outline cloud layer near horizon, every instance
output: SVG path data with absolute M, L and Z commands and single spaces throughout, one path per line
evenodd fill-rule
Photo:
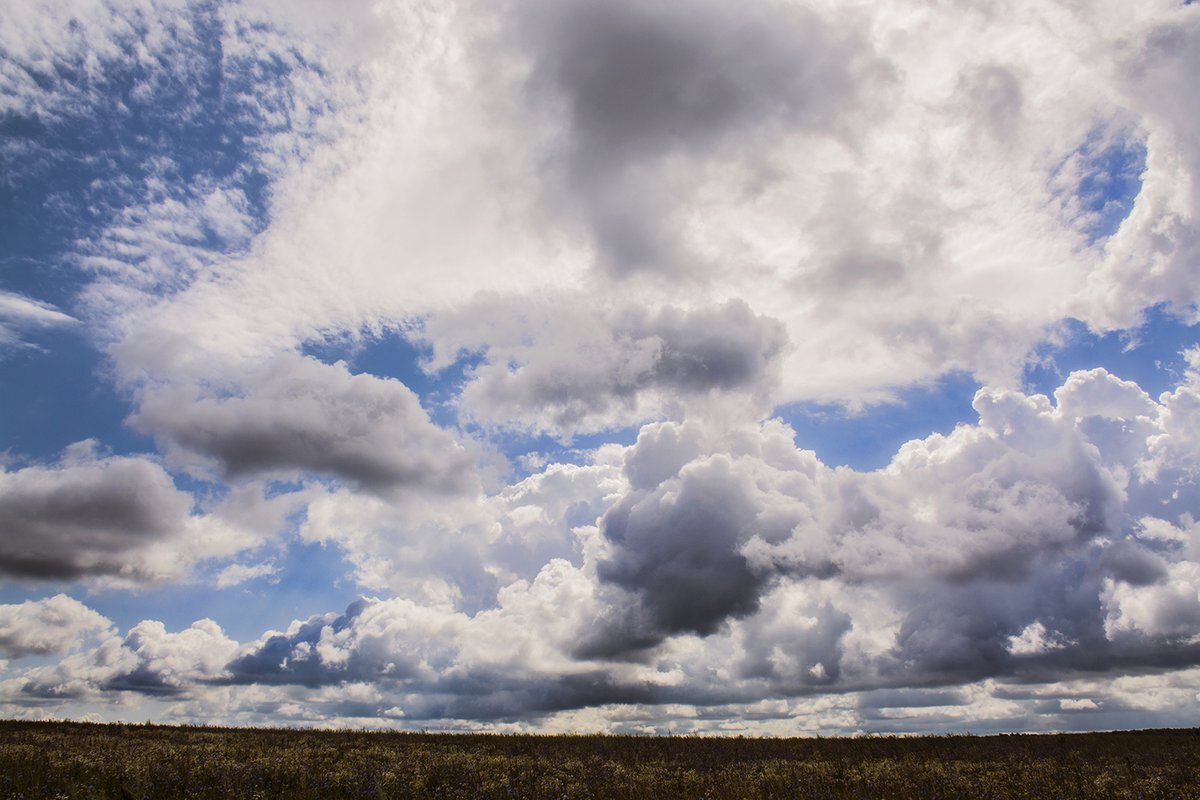
M 0 17 L 0 112 L 15 132 L 0 148 L 25 226 L 60 242 L 54 253 L 8 257 L 52 260 L 65 288 L 0 287 L 0 357 L 38 358 L 50 332 L 85 336 L 145 453 L 88 438 L 47 460 L 7 452 L 0 461 L 0 575 L 14 587 L 68 587 L 100 593 L 90 608 L 64 594 L 0 606 L 0 706 L 6 714 L 115 713 L 147 703 L 162 718 L 246 722 L 493 725 L 675 730 L 938 730 L 964 720 L 1023 729 L 1168 723 L 1198 703 L 1188 685 L 1200 663 L 1200 350 L 1192 348 L 1160 398 L 1098 365 L 1066 375 L 1051 399 L 1022 384 L 1027 366 L 1053 357 L 1071 323 L 1133 336 L 1152 313 L 1194 324 L 1200 299 L 1200 8 L 1173 2 L 847 3 L 757 0 L 736 11 L 719 2 L 395 2 L 330 11 L 323 3 L 21 0 Z M 116 627 L 104 593 L 205 583 L 226 592 L 267 579 L 289 586 L 288 550 L 311 545 L 338 561 L 358 601 L 240 642 L 209 618 L 174 632 L 154 618 Z M 879 471 L 825 464 L 785 419 L 812 402 L 862 414 L 954 373 L 981 384 L 968 423 L 906 442 Z
M 975 400 L 979 423 L 906 444 L 883 471 L 832 469 L 794 443 L 792 431 L 779 420 L 725 431 L 693 422 L 651 423 L 628 448 L 608 448 L 587 466 L 547 468 L 497 496 L 436 509 L 446 533 L 461 536 L 452 558 L 425 549 L 424 573 L 458 589 L 428 594 L 405 584 L 400 561 L 430 545 L 394 534 L 341 539 L 360 559 L 395 560 L 394 568 L 380 570 L 400 593 L 393 599 L 361 599 L 343 613 L 317 616 L 239 645 L 209 619 L 175 634 L 148 620 L 121 637 L 97 614 L 75 603 L 68 611 L 108 637 L 52 666 L 32 667 L 5 684 L 8 707 L 36 709 L 46 702 L 94 700 L 113 692 L 171 698 L 193 720 L 225 707 L 228 720 L 318 721 L 292 708 L 307 691 L 328 694 L 326 713 L 344 719 L 565 724 L 590 707 L 618 728 L 635 729 L 655 716 L 641 711 L 627 725 L 617 709 L 629 704 L 721 715 L 771 697 L 783 703 L 747 730 L 780 730 L 801 705 L 823 694 L 854 697 L 860 711 L 838 723 L 845 730 L 864 723 L 875 703 L 922 707 L 944 686 L 942 706 L 972 706 L 980 725 L 1003 724 L 1014 709 L 1000 702 L 1015 686 L 1047 684 L 1046 697 L 1079 700 L 1074 681 L 1093 687 L 1098 677 L 1156 673 L 1165 688 L 1181 670 L 1200 667 L 1200 568 L 1195 485 L 1200 453 L 1188 436 L 1200 422 L 1200 371 L 1156 402 L 1134 385 L 1097 370 L 1072 374 L 1051 400 L 1010 391 L 981 389 Z M 60 647 L 22 640 L 15 621 L 43 613 L 31 603 L 0 608 L 9 623 L 8 648 L 17 657 Z M 550 551 L 513 553 L 513 538 L 540 526 L 573 534 Z M 1095 710 L 1150 713 L 1110 688 L 1086 692 Z M 485 602 L 467 596 L 482 577 L 524 567 Z M 1068 702 L 1029 722 L 1036 727 L 1060 725 Z M 604 484 L 604 501 L 585 510 L 578 504 Z

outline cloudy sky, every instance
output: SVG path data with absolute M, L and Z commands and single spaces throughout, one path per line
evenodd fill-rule
M 1173 0 L 604 0 L 7 0 L 0 20 L 0 717 L 509 730 L 778 734 L 1102 729 L 1196 724 L 1200 694 L 1200 6 Z

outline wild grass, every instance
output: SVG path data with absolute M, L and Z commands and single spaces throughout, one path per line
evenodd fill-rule
M 629 798 L 738 798 L 1143 798 L 1200 799 L 1200 730 L 1148 731 L 1104 734 L 782 739 L 671 737 L 477 735 L 341 732 L 0 721 L 0 798 L 133 798 L 151 800 L 182 798 L 444 798 Z

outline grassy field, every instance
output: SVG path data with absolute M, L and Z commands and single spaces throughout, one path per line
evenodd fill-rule
M 1200 730 L 1033 736 L 807 739 L 660 738 L 609 736 L 512 736 L 262 730 L 0 721 L 0 798 L 374 798 L 1060 798 L 1200 798 Z

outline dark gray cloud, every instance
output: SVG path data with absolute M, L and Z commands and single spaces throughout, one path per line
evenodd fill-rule
M 154 570 L 141 557 L 145 548 L 181 537 L 188 523 L 192 506 L 192 497 L 176 489 L 170 476 L 154 461 L 139 457 L 95 457 L 90 442 L 73 446 L 60 464 L 50 467 L 32 466 L 0 474 L 0 572 L 13 577 L 35 579 L 74 579 L 87 576 L 110 575 L 134 579 L 150 577 Z
M 138 412 L 130 419 L 133 426 L 152 434 L 172 458 L 185 462 L 214 461 L 225 478 L 310 472 L 337 477 L 370 491 L 383 493 L 410 488 L 439 492 L 465 492 L 478 485 L 473 459 L 451 434 L 433 425 L 414 393 L 397 380 L 350 374 L 344 364 L 328 365 L 296 355 L 283 355 L 245 375 L 245 380 L 225 394 L 184 386 L 151 387 L 144 392 Z
M 633 604 L 599 626 L 599 630 L 579 649 L 582 656 L 615 655 L 657 644 L 672 635 L 684 633 L 712 635 L 727 618 L 747 616 L 758 610 L 760 592 L 769 574 L 754 569 L 738 548 L 761 530 L 754 524 L 762 508 L 748 477 L 728 457 L 718 456 L 693 462 L 675 478 L 650 491 L 632 492 L 605 515 L 602 525 L 604 536 L 613 546 L 611 557 L 599 564 L 596 572 L 602 581 L 630 592 Z
M 589 222 L 604 266 L 618 274 L 634 270 L 677 270 L 685 258 L 668 221 L 677 201 L 671 193 L 692 178 L 668 177 L 668 158 L 695 159 L 734 149 L 740 157 L 761 157 L 760 139 L 776 126 L 793 134 L 836 129 L 841 116 L 856 105 L 871 58 L 863 43 L 833 28 L 812 11 L 797 4 L 759 2 L 733 7 L 716 1 L 681 4 L 622 1 L 599 4 L 570 0 L 526 3 L 517 16 L 519 42 L 534 54 L 530 89 L 537 103 L 565 107 L 568 131 L 564 147 L 564 189 Z

